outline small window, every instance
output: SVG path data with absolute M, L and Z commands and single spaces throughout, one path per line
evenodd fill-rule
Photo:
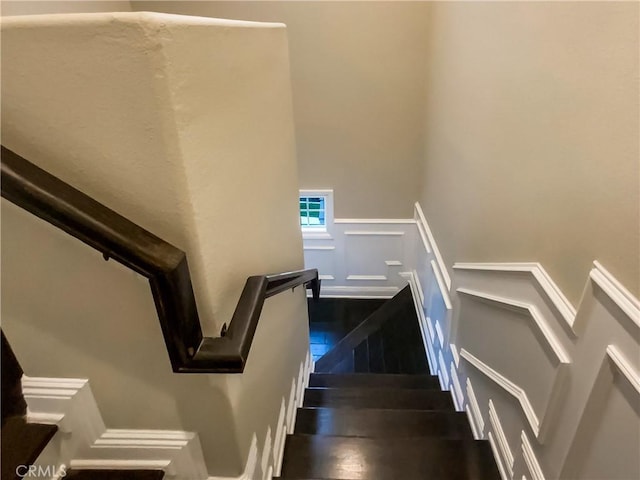
M 299 190 L 299 210 L 300 222 L 303 238 L 308 239 L 332 239 L 333 221 L 333 190 L 329 189 L 307 189 L 303 190 Z
M 326 198 L 323 196 L 300 196 L 300 224 L 303 229 L 326 229 Z

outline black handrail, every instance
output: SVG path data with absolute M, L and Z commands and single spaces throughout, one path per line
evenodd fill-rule
M 247 280 L 228 328 L 224 326 L 221 338 L 203 337 L 194 296 L 186 253 L 156 236 L 8 149 L 2 146 L 1 187 L 2 197 L 73 236 L 102 253 L 106 259 L 112 258 L 149 279 L 154 300 L 173 371 L 183 373 L 241 373 L 244 369 L 265 298 L 303 284 L 312 289 L 314 299 L 319 298 L 320 282 L 316 268 L 271 275 L 250 276 Z

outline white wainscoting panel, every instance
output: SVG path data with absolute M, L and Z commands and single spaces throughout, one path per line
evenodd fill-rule
M 304 389 L 308 384 L 313 363 L 309 352 L 300 366 L 298 374 L 293 380 L 289 398 L 282 397 L 280 412 L 275 428 L 268 427 L 262 449 L 259 449 L 257 435 L 253 435 L 243 474 L 237 477 L 210 477 L 207 472 L 198 435 L 192 432 L 177 431 L 108 429 L 105 425 L 87 379 L 36 378 L 23 376 L 22 387 L 28 410 L 27 417 L 28 422 L 56 424 L 59 430 L 34 464 L 43 466 L 58 465 L 60 472 L 69 469 L 160 469 L 165 471 L 166 478 L 174 480 L 266 480 L 280 474 L 284 452 L 286 433 L 293 432 L 296 408 L 302 405 Z
M 303 238 L 305 262 L 305 268 L 317 268 L 322 280 L 321 297 L 377 298 L 390 298 L 406 285 L 406 281 L 398 274 L 408 270 L 408 266 L 413 264 L 414 243 L 418 233 L 415 219 L 342 219 L 338 218 L 328 227 L 332 234 L 327 238 Z
M 492 443 L 502 477 L 509 479 L 594 478 L 621 479 L 640 478 L 640 373 L 640 302 L 596 260 L 588 277 L 580 304 L 574 307 L 539 263 L 457 263 L 453 265 L 453 278 L 448 278 L 447 269 L 436 243 L 437 233 L 430 228 L 420 206 L 416 203 L 415 263 L 406 267 L 429 363 L 443 384 L 450 381 L 455 403 L 466 411 L 475 437 L 488 439 Z

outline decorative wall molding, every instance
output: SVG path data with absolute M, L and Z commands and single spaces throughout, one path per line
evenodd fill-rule
M 288 402 L 283 396 L 276 426 L 268 426 L 262 449 L 258 448 L 258 438 L 253 434 L 243 473 L 238 477 L 210 477 L 207 472 L 200 442 L 197 433 L 179 431 L 110 429 L 106 428 L 88 381 L 84 379 L 68 379 L 23 377 L 22 382 L 24 395 L 28 406 L 27 421 L 59 425 L 59 432 L 39 458 L 48 464 L 52 462 L 77 470 L 86 469 L 161 469 L 174 480 L 267 480 L 280 473 L 287 431 L 293 432 L 296 408 L 302 405 L 304 390 L 308 383 L 313 363 L 308 352 L 292 384 Z
M 589 276 L 592 281 L 609 296 L 609 297 L 633 322 L 640 329 L 640 302 L 609 272 L 597 261 L 594 261 L 594 266 L 590 272 Z
M 439 374 L 443 375 L 442 376 L 442 390 L 449 390 L 449 375 L 443 355 L 441 350 L 439 350 L 438 355 Z
M 570 447 L 561 472 L 563 477 L 576 477 L 582 474 L 579 470 L 586 452 L 591 450 L 587 447 L 592 438 L 594 433 L 589 431 L 594 423 L 599 421 L 605 411 L 602 396 L 612 389 L 616 382 L 616 376 L 630 387 L 629 392 L 634 397 L 627 400 L 630 404 L 629 408 L 637 411 L 637 407 L 640 403 L 640 374 L 628 359 L 616 345 L 608 344 L 593 383 L 590 388 L 585 405 L 581 412 L 578 424 L 572 436 Z M 636 451 L 640 447 L 637 436 L 633 437 L 626 442 L 636 442 L 635 446 L 631 443 L 637 472 L 629 477 L 636 478 L 639 470 Z M 637 418 L 629 418 L 625 423 L 634 422 L 639 422 Z M 611 421 L 610 417 L 602 420 L 603 422 Z M 622 438 L 612 438 L 613 442 Z M 634 432 L 637 434 L 637 427 Z M 635 353 L 637 358 L 637 348 Z M 622 431 L 617 434 L 622 435 Z
M 468 404 L 470 408 L 470 412 L 472 417 L 474 421 L 474 425 L 479 437 L 482 438 L 484 430 L 485 424 L 474 390 L 471 382 L 467 377 L 466 386 Z
M 437 337 L 439 341 L 440 347 L 441 349 L 445 348 L 444 333 L 443 335 L 442 329 L 440 326 L 440 322 L 437 320 L 435 320 L 435 329 Z
M 516 272 L 530 274 L 541 288 L 565 321 L 569 328 L 573 329 L 573 324 L 575 320 L 576 310 L 560 289 L 551 278 L 541 264 L 533 262 L 527 263 L 466 263 L 456 262 L 453 266 L 453 270 L 473 270 L 489 272 Z
M 433 323 L 430 318 L 426 317 L 426 323 L 430 339 L 433 346 L 432 348 L 436 348 L 435 345 L 435 340 L 436 336 L 434 326 L 433 328 Z
M 498 446 L 496 441 L 493 436 L 492 432 L 488 432 L 487 437 L 494 455 L 501 479 L 504 480 L 511 480 L 512 477 L 508 475 L 505 467 L 504 466 L 502 457 Z
M 638 396 L 640 396 L 640 375 L 615 345 L 607 345 L 606 352 L 607 358 L 611 361 L 618 371 L 629 383 L 633 388 Z
M 404 264 L 400 261 L 396 260 L 385 260 L 385 264 L 388 266 L 401 266 Z
M 346 280 L 354 280 L 375 281 L 387 281 L 388 277 L 385 275 L 348 275 Z
M 375 219 L 367 218 L 369 219 L 357 218 L 336 218 L 333 223 L 340 224 L 417 224 L 415 219 Z
M 450 346 L 450 352 L 451 352 L 455 367 L 457 369 L 459 368 L 460 360 L 460 359 L 457 347 L 455 344 L 451 343 Z
M 522 410 L 532 430 L 537 438 L 540 428 L 540 423 L 537 415 L 526 393 L 522 388 L 511 381 L 463 348 L 460 351 L 460 356 L 476 368 L 480 372 L 500 387 L 519 401 Z
M 461 294 L 498 307 L 512 310 L 525 315 L 534 320 L 534 323 L 545 339 L 548 346 L 550 347 L 559 363 L 567 364 L 571 361 L 569 356 L 562 345 L 545 320 L 535 306 L 504 297 L 492 295 L 486 293 L 464 288 L 458 288 L 456 291 Z
M 436 375 L 437 368 L 432 350 L 433 337 L 433 333 L 430 329 L 429 320 L 425 317 L 425 313 L 419 299 L 420 290 L 419 281 L 417 274 L 415 270 L 411 272 L 402 272 L 399 274 L 402 278 L 406 279 L 410 286 L 419 324 L 419 326 L 424 346 L 431 375 Z M 431 337 L 431 341 L 429 341 L 429 336 Z
M 594 262 L 579 307 L 575 308 L 540 264 L 535 262 L 487 263 L 454 263 L 456 289 L 451 291 L 452 281 L 432 232 L 420 205 L 416 202 L 413 221 L 386 219 L 340 219 L 335 226 L 341 232 L 331 244 L 317 241 L 308 245 L 335 245 L 335 265 L 345 265 L 344 249 L 340 245 L 340 237 L 356 242 L 378 242 L 379 251 L 374 261 L 377 271 L 333 271 L 323 273 L 334 277 L 333 282 L 322 283 L 326 294 L 333 296 L 389 297 L 398 292 L 384 282 L 392 282 L 396 273 L 409 282 L 431 373 L 437 375 L 443 388 L 449 388 L 456 408 L 467 412 L 475 438 L 488 438 L 492 444 L 504 478 L 544 479 L 543 464 L 556 474 L 563 468 L 558 459 L 566 459 L 567 445 L 558 445 L 558 429 L 576 429 L 580 421 L 581 402 L 586 403 L 588 398 L 574 397 L 581 386 L 574 375 L 588 376 L 594 352 L 585 352 L 584 347 L 606 349 L 607 363 L 630 384 L 634 392 L 640 392 L 640 380 L 629 352 L 637 352 L 640 333 L 640 302 L 598 262 Z M 519 338 L 500 338 L 499 332 L 493 331 L 485 341 L 497 349 L 509 342 L 524 342 L 518 361 L 526 365 L 527 355 L 531 355 L 531 369 L 537 368 L 537 362 L 547 358 L 555 368 L 545 365 L 534 381 L 548 392 L 547 398 L 540 390 L 527 392 L 524 387 L 533 388 L 518 375 L 512 378 L 501 372 L 502 363 L 493 357 L 491 362 L 471 353 L 474 349 L 460 342 L 484 334 L 473 317 L 480 307 L 479 301 L 492 308 L 508 310 L 530 324 L 534 334 L 530 340 L 528 330 L 516 327 Z M 515 428 L 522 432 L 522 449 L 512 451 L 504 432 L 513 432 Z M 609 336 L 603 336 L 603 322 L 610 322 L 621 344 L 601 344 Z M 497 402 L 498 391 L 507 393 L 518 402 Z M 488 412 L 478 404 L 478 398 L 492 398 Z M 362 258 L 350 257 L 350 267 L 364 265 Z M 473 299 L 462 309 L 458 310 L 462 296 Z M 540 347 L 525 342 L 537 342 L 547 356 L 539 357 Z M 485 433 L 484 410 L 491 425 Z M 537 439 L 536 451 L 529 442 L 528 437 Z M 362 243 L 353 243 L 352 247 L 361 250 Z M 479 375 L 490 380 L 475 382 Z M 345 289 L 347 281 L 356 284 Z M 501 316 L 508 319 L 510 314 L 502 312 Z M 601 333 L 589 333 L 587 327 Z M 461 380 L 466 381 L 466 388 L 462 389 Z M 506 409 L 514 409 L 514 413 L 506 414 Z M 535 450 L 545 462 L 539 462 Z M 473 384 L 479 390 L 477 399 Z M 580 395 L 595 395 L 587 392 Z
M 371 230 L 372 231 L 362 230 L 350 230 L 344 232 L 344 235 L 349 236 L 402 236 L 406 233 L 402 231 L 387 231 L 379 230 L 375 231 Z
M 414 207 L 417 217 L 417 221 L 423 229 L 428 241 L 427 251 L 431 250 L 435 256 L 438 266 L 446 287 L 446 291 L 451 290 L 451 279 L 445 264 L 428 223 L 419 202 L 415 202 Z
M 204 479 L 208 477 L 200 444 L 197 434 L 183 431 L 107 429 L 87 380 L 81 379 L 37 378 L 22 376 L 23 393 L 28 406 L 27 420 L 40 422 L 48 420 L 58 425 L 60 430 L 53 439 L 60 445 L 55 461 L 75 469 L 85 469 L 160 468 L 177 478 Z M 52 452 L 45 450 L 42 454 L 52 460 Z
M 332 286 L 323 284 L 321 296 L 323 298 L 384 298 L 386 299 L 391 298 L 400 291 L 400 287 L 390 287 L 382 286 L 378 287 L 362 286 Z
M 413 245 L 418 232 L 415 219 L 351 219 L 343 218 L 334 220 L 327 228 L 332 238 L 312 238 L 303 234 L 303 246 L 306 264 L 318 269 L 320 277 L 323 281 L 321 297 L 370 298 L 390 298 L 406 285 L 399 273 L 412 263 Z
M 482 438 L 482 433 L 478 431 L 478 427 L 477 426 L 469 405 L 467 404 L 465 408 L 465 411 L 467 415 L 468 421 L 472 431 L 473 436 L 475 440 L 481 440 Z
M 459 378 L 458 373 L 454 364 L 450 364 L 450 374 L 452 389 L 451 389 L 454 396 L 457 411 L 461 411 L 464 404 L 464 393 L 463 393 Z
M 489 419 L 493 433 L 494 433 L 496 441 L 502 456 L 503 464 L 509 472 L 509 477 L 513 477 L 514 457 L 506 437 L 501 423 L 492 400 L 489 400 Z
M 538 461 L 536 457 L 532 446 L 525 432 L 523 430 L 521 433 L 521 446 L 523 459 L 526 466 L 528 470 L 530 478 L 533 480 L 545 480 L 545 477 Z
M 548 475 L 557 476 L 562 469 L 563 478 L 581 475 L 581 465 L 586 446 L 593 442 L 603 453 L 608 446 L 594 437 L 599 416 L 593 409 L 605 409 L 603 397 L 612 385 L 601 379 L 602 371 L 608 371 L 607 365 L 627 383 L 636 396 L 636 402 L 640 401 L 640 377 L 637 372 L 638 361 L 630 362 L 640 349 L 640 302 L 627 290 L 598 262 L 594 262 L 582 298 L 571 322 L 567 322 L 567 315 L 554 315 L 562 310 L 557 307 L 559 295 L 549 295 L 551 280 L 540 275 L 537 264 L 480 265 L 456 265 L 456 270 L 472 269 L 483 276 L 463 276 L 458 279 L 456 293 L 486 303 L 492 307 L 510 310 L 528 316 L 535 322 L 541 344 L 547 344 L 558 362 L 545 407 L 535 412 L 524 388 L 470 352 L 461 345 L 460 355 L 480 373 L 491 379 L 494 384 L 516 398 L 525 422 L 518 427 L 528 424 L 546 461 L 553 465 Z M 492 272 L 508 272 L 513 271 L 530 275 L 532 285 L 538 285 L 538 304 L 555 306 L 544 313 L 529 300 L 531 294 L 527 294 L 527 301 L 512 297 L 514 291 L 525 291 L 519 287 L 511 289 L 508 282 L 517 277 L 520 283 L 524 277 L 494 276 Z M 519 456 L 525 478 L 537 479 L 546 477 L 525 433 L 527 439 Z M 597 381 L 589 392 L 579 385 L 596 375 L 592 358 L 601 354 L 603 348 L 606 352 Z M 467 328 L 473 320 L 474 307 L 470 305 L 458 319 L 459 328 Z M 511 294 L 507 296 L 484 292 L 478 288 L 486 273 L 487 284 L 494 293 L 502 284 Z M 637 410 L 625 410 L 626 421 L 620 420 L 621 411 L 616 409 L 621 426 L 638 420 Z M 485 340 L 497 346 L 503 341 L 523 341 L 496 337 Z M 567 432 L 564 437 L 557 435 L 557 431 L 575 432 L 572 442 L 567 441 Z M 602 344 L 614 337 L 619 344 Z M 581 416 L 567 415 L 569 411 L 582 412 Z M 483 385 L 483 391 L 490 394 L 492 387 Z M 497 433 L 493 433 L 494 441 L 500 445 Z M 570 456 L 565 452 L 570 449 L 578 451 Z M 588 415 L 583 412 L 587 405 L 591 405 Z M 621 397 L 616 397 L 606 397 L 606 402 Z M 547 441 L 556 443 L 546 448 Z M 474 335 L 478 335 L 478 328 L 473 328 Z M 563 438 L 563 444 L 558 446 L 559 438 Z M 612 444 L 622 440 L 612 438 Z M 568 398 L 573 403 L 567 406 Z M 561 326 L 571 326 L 562 330 Z
M 435 278 L 439 288 L 441 292 L 442 298 L 444 302 L 447 309 L 451 311 L 452 307 L 451 300 L 449 294 L 449 290 L 450 286 L 446 286 L 446 281 L 441 274 L 441 272 L 437 265 L 435 260 L 431 260 L 430 264 Z

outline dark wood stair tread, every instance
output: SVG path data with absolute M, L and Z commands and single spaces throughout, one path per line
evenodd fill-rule
M 436 376 L 424 375 L 398 374 L 369 374 L 365 373 L 347 374 L 338 374 L 314 373 L 310 375 L 309 387 L 330 387 L 334 388 L 345 387 L 391 387 L 407 389 L 410 388 L 433 389 L 441 390 Z
M 442 391 L 421 389 L 402 389 L 370 387 L 366 388 L 330 388 L 312 387 L 305 390 L 303 407 L 344 407 L 390 409 L 437 410 L 454 410 L 450 394 Z
M 54 425 L 27 423 L 23 416 L 12 416 L 6 418 L 2 426 L 1 437 L 2 479 L 5 480 L 16 478 L 16 468 L 21 465 L 28 465 L 33 464 L 39 455 L 46 446 L 57 431 L 57 427 Z
M 396 439 L 347 437 L 310 435 L 292 435 L 287 437 L 281 478 L 305 478 L 399 480 L 435 479 L 452 480 L 488 480 L 500 478 L 490 447 L 486 441 L 422 438 Z
M 400 438 L 413 437 L 472 438 L 472 434 L 465 414 L 459 412 L 410 410 L 368 409 L 336 408 L 298 408 L 294 434 L 332 435 L 337 436 L 378 437 Z
M 67 480 L 160 480 L 164 478 L 164 471 L 160 470 L 83 470 L 72 470 L 74 469 L 68 471 L 64 479 Z

